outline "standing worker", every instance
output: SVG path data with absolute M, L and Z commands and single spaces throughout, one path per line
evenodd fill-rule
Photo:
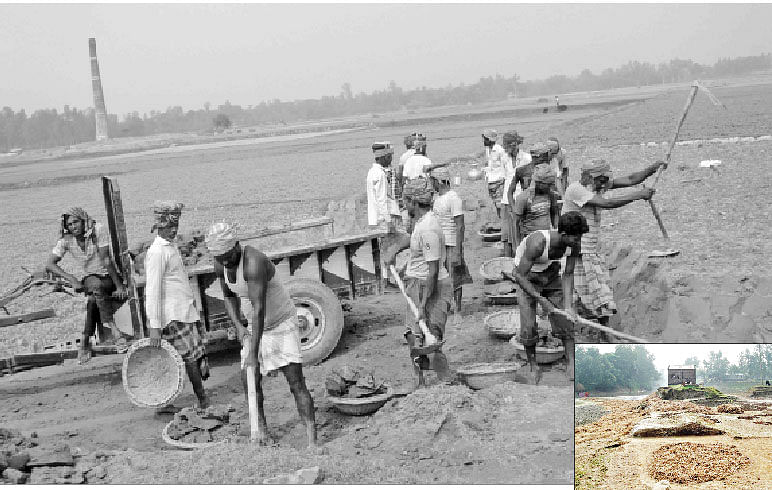
M 413 146 L 414 154 L 407 159 L 404 165 L 403 172 L 403 177 L 405 181 L 421 177 L 428 178 L 428 174 L 435 168 L 444 167 L 449 163 L 433 163 L 427 156 L 427 149 L 426 136 L 420 133 L 415 133 L 413 141 Z M 404 198 L 404 190 L 403 195 Z
M 549 162 L 548 158 L 549 151 L 546 145 L 542 143 L 536 143 L 529 148 L 530 161 L 526 164 L 516 167 L 514 176 L 508 190 L 508 201 L 514 205 L 518 188 L 524 190 L 533 187 L 533 174 L 538 166 L 547 166 Z M 515 248 L 519 245 L 516 234 L 512 233 Z M 514 214 L 513 216 L 513 231 L 514 229 Z
M 530 153 L 520 150 L 523 139 L 516 131 L 506 132 L 503 136 L 503 145 L 506 153 L 504 161 L 505 179 L 504 189 L 501 202 L 503 207 L 501 218 L 501 239 L 504 246 L 502 255 L 506 257 L 513 257 L 514 245 L 518 242 L 515 240 L 514 225 L 514 216 L 512 212 L 512 207 L 514 204 L 514 199 L 510 200 L 510 194 L 509 190 L 515 176 L 517 168 L 527 165 L 531 163 L 531 158 Z M 519 194 L 522 190 L 519 184 L 516 184 L 512 196 L 516 199 Z
M 114 340 L 120 351 L 125 341 L 121 336 L 113 320 L 111 307 L 107 303 L 106 297 L 112 295 L 125 299 L 128 295 L 110 256 L 110 239 L 109 234 L 102 224 L 90 218 L 86 211 L 79 207 L 74 207 L 61 216 L 60 236 L 46 264 L 46 271 L 66 279 L 77 292 L 84 291 L 87 296 L 85 323 L 78 355 L 78 364 L 86 364 L 91 357 L 90 337 L 95 334 L 97 325 L 101 323 L 109 325 L 112 331 Z M 68 252 L 80 265 L 84 274 L 83 280 L 64 271 L 58 264 Z
M 654 193 L 654 189 L 648 188 L 633 191 L 623 197 L 606 197 L 605 192 L 609 189 L 629 187 L 639 184 L 656 172 L 660 166 L 665 165 L 664 161 L 658 161 L 643 170 L 620 177 L 614 177 L 609 164 L 604 159 L 595 159 L 582 165 L 580 181 L 571 183 L 564 194 L 563 213 L 578 211 L 586 218 L 590 230 L 583 235 L 581 243 L 581 257 L 576 266 L 574 287 L 580 301 L 578 310 L 583 317 L 594 320 L 603 325 L 608 325 L 611 316 L 616 313 L 616 306 L 610 286 L 610 279 L 604 257 L 600 253 L 599 240 L 601 217 L 601 210 L 619 208 L 637 200 L 650 200 Z
M 462 286 L 473 282 L 464 259 L 464 251 L 463 247 L 465 232 L 465 222 L 463 208 L 463 201 L 451 187 L 451 179 L 449 171 L 444 168 L 433 170 L 431 175 L 437 195 L 434 200 L 433 210 L 439 219 L 445 241 L 446 256 L 445 267 L 451 276 L 454 295 L 455 306 L 454 310 L 456 314 L 461 314 Z
M 515 257 L 515 269 L 504 277 L 519 276 L 517 295 L 520 317 L 520 342 L 524 345 L 530 370 L 530 381 L 536 384 L 540 381 L 541 374 L 536 362 L 536 348 L 538 337 L 535 292 L 544 297 L 556 307 L 562 307 L 570 315 L 574 316 L 573 301 L 573 288 L 575 265 L 578 260 L 579 247 L 583 234 L 588 231 L 588 225 L 584 217 L 578 212 L 569 212 L 560 217 L 557 230 L 539 230 L 528 235 L 518 246 Z M 551 317 L 552 334 L 563 341 L 566 356 L 568 377 L 573 381 L 574 327 Z M 565 265 L 561 275 L 561 261 L 565 256 Z
M 393 156 L 393 149 L 389 141 L 373 143 L 372 148 L 375 161 L 368 172 L 366 186 L 368 205 L 368 223 L 371 228 L 379 227 L 391 235 L 395 230 L 396 219 L 400 214 L 397 205 L 391 194 L 392 188 L 389 179 L 394 177 L 389 172 Z M 386 286 L 388 279 L 388 272 L 382 265 L 381 270 L 381 279 L 382 287 Z M 388 240 L 380 239 L 381 255 Z
M 260 443 L 264 444 L 270 441 L 264 410 L 264 398 L 261 381 L 261 376 L 278 369 L 284 374 L 296 403 L 297 410 L 306 427 L 308 447 L 317 447 L 317 439 L 313 400 L 307 388 L 302 370 L 301 342 L 295 304 L 286 289 L 276 275 L 275 266 L 265 254 L 250 246 L 241 247 L 234 226 L 224 223 L 215 223 L 209 230 L 206 237 L 206 246 L 214 258 L 214 269 L 222 288 L 227 313 L 238 330 L 238 337 L 242 345 L 242 380 L 246 396 L 248 391 L 246 369 L 254 369 Z M 242 312 L 246 319 L 242 321 Z
M 145 262 L 146 283 L 145 292 L 145 308 L 151 342 L 151 346 L 160 347 L 162 339 L 167 340 L 178 352 L 184 361 L 187 374 L 198 400 L 198 408 L 208 407 L 208 401 L 202 381 L 208 378 L 209 371 L 204 342 L 200 330 L 200 317 L 195 305 L 193 292 L 180 254 L 174 240 L 177 235 L 183 204 L 169 201 L 155 201 L 153 208 L 156 222 L 150 230 L 156 232 L 157 236 L 146 253 Z
M 515 242 L 519 244 L 525 237 L 537 230 L 557 229 L 560 212 L 558 201 L 559 197 L 553 189 L 555 184 L 555 175 L 547 165 L 538 165 L 532 175 L 533 185 L 522 192 L 517 197 L 513 206 Z
M 566 160 L 565 150 L 561 147 L 557 137 L 550 137 L 546 143 L 549 149 L 550 157 L 550 166 L 556 175 L 556 188 L 559 195 L 563 198 L 565 191 L 568 186 L 569 170 Z
M 483 169 L 486 174 L 486 179 L 489 196 L 490 196 L 496 209 L 497 217 L 501 219 L 501 202 L 503 194 L 505 181 L 505 173 L 503 165 L 506 154 L 504 148 L 496 142 L 498 135 L 495 130 L 486 130 L 482 135 L 486 161 L 486 165 Z
M 409 249 L 410 255 L 405 274 L 405 289 L 419 311 L 419 318 L 415 317 L 411 309 L 407 308 L 406 321 L 408 332 L 417 333 L 415 326 L 420 320 L 424 320 L 431 334 L 440 341 L 444 340 L 447 317 L 453 298 L 453 289 L 452 282 L 445 267 L 445 239 L 439 219 L 432 209 L 432 185 L 427 179 L 419 178 L 408 181 L 405 185 L 403 195 L 408 213 L 415 224 L 410 235 L 402 234 L 388 250 L 384 260 L 388 267 L 394 263 L 396 255 L 402 250 Z M 453 377 L 444 354 L 440 351 L 432 354 L 432 366 L 441 381 L 449 381 Z M 424 355 L 418 361 L 422 364 L 428 364 L 429 358 Z

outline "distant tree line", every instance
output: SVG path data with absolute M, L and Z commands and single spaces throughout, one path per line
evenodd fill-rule
M 691 356 L 685 361 L 685 365 L 694 365 L 697 369 L 697 377 L 704 382 L 709 382 L 733 380 L 756 380 L 761 382 L 772 378 L 772 345 L 758 344 L 751 349 L 747 349 L 740 355 L 737 363 L 731 363 L 720 350 L 710 352 L 708 358 L 701 362 L 696 356 Z
M 185 111 L 179 106 L 167 108 L 165 112 L 155 111 L 141 115 L 137 112 L 125 114 L 119 122 L 117 115 L 108 115 L 108 128 L 112 137 L 131 136 L 145 136 L 153 134 L 221 130 L 234 126 L 284 123 L 390 111 L 403 109 L 412 110 L 428 107 L 497 101 L 509 98 L 561 94 L 565 93 L 679 82 L 744 74 L 772 68 L 772 53 L 755 56 L 720 59 L 712 66 L 702 65 L 691 60 L 676 59 L 657 65 L 632 61 L 615 69 L 608 68 L 597 75 L 586 69 L 576 76 L 557 75 L 541 80 L 521 81 L 518 74 L 508 78 L 500 75 L 484 77 L 474 84 L 431 88 L 423 87 L 413 90 L 403 90 L 392 79 L 384 90 L 354 93 L 349 83 L 344 84 L 339 95 L 292 101 L 270 100 L 246 108 L 226 102 L 215 110 L 207 101 L 202 109 Z M 95 139 L 95 117 L 93 109 L 79 110 L 65 106 L 63 113 L 53 109 L 38 110 L 29 115 L 22 109 L 16 112 L 10 107 L 3 107 L 0 113 L 0 151 L 8 151 L 13 148 L 41 148 L 74 144 Z
M 613 353 L 601 354 L 597 348 L 593 347 L 586 348 L 581 346 L 576 349 L 575 362 L 575 380 L 587 391 L 611 392 L 624 390 L 635 391 L 652 389 L 660 378 L 660 374 L 654 365 L 654 356 L 642 345 L 617 345 Z

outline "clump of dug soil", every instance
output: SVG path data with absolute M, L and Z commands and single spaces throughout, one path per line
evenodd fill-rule
M 192 407 L 188 407 L 175 414 L 174 418 L 168 429 L 167 433 L 171 439 L 181 442 L 190 443 L 206 443 L 224 439 L 235 434 L 238 428 L 229 424 L 230 412 L 234 411 L 234 407 L 221 405 L 214 405 L 204 409 L 200 409 Z
M 658 481 L 662 480 L 682 484 L 692 484 L 724 479 L 741 469 L 750 463 L 750 459 L 738 451 L 736 447 L 718 443 L 708 444 L 702 444 L 686 442 L 663 445 L 654 452 L 652 460 L 649 466 L 649 474 Z
M 360 369 L 356 369 L 345 364 L 343 367 L 332 371 L 328 374 L 325 380 L 325 385 L 328 392 L 331 396 L 346 398 L 364 398 L 387 393 L 387 386 L 380 380 L 376 379 L 373 372 Z
M 717 407 L 716 409 L 719 413 L 742 414 L 744 411 L 742 407 L 738 405 L 722 404 Z

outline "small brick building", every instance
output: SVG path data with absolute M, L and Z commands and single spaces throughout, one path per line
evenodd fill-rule
M 668 385 L 689 384 L 696 385 L 696 367 L 692 365 L 686 366 L 668 366 Z

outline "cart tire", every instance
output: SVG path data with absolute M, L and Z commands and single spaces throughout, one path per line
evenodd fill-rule
M 314 365 L 320 363 L 330 355 L 338 344 L 343 330 L 344 322 L 343 310 L 339 300 L 332 290 L 317 280 L 302 278 L 291 278 L 284 284 L 296 307 L 301 339 L 301 351 L 304 365 Z

